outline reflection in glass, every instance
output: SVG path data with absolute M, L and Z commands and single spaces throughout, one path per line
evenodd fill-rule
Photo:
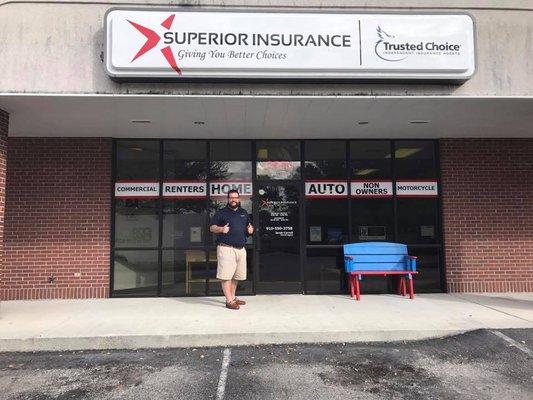
M 347 199 L 308 199 L 306 202 L 306 225 L 307 243 L 312 245 L 315 244 L 341 244 L 347 242 L 348 234 L 348 203 Z
M 204 243 L 206 218 L 205 209 L 205 200 L 165 200 L 163 203 L 163 247 L 202 246 Z
M 202 181 L 206 179 L 207 172 L 206 169 L 206 142 L 202 141 L 188 140 L 165 140 L 163 143 L 163 174 L 165 179 L 185 179 L 198 180 Z
M 125 294 L 126 295 L 157 295 L 158 267 L 158 253 L 154 250 L 115 250 L 114 255 L 113 290 L 115 295 Z
M 399 140 L 395 142 L 395 162 L 396 176 L 400 178 L 436 178 L 437 174 L 434 143 L 433 141 L 413 140 Z
M 159 179 L 159 141 L 155 140 L 121 140 L 116 142 L 116 180 L 123 180 L 132 179 L 143 180 L 155 180 Z
M 159 218 L 157 206 L 158 200 L 145 201 L 141 200 L 125 200 L 117 199 L 115 209 L 115 247 L 119 248 L 124 247 L 158 247 Z
M 359 140 L 350 142 L 351 173 L 352 179 L 381 178 L 391 178 L 391 145 L 390 141 L 376 140 Z
M 301 167 L 300 158 L 300 145 L 298 141 L 258 141 L 256 145 L 257 147 L 257 179 L 296 179 L 300 177 L 300 171 Z
M 162 295 L 170 296 L 181 295 L 205 295 L 208 276 L 205 251 L 201 250 L 162 250 Z

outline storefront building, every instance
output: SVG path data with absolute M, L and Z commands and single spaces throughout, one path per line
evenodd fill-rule
M 249 212 L 257 232 L 247 240 L 248 278 L 239 288 L 241 294 L 293 293 L 314 294 L 347 293 L 341 245 L 361 241 L 390 241 L 408 244 L 410 254 L 418 256 L 417 292 L 506 292 L 533 291 L 533 44 L 533 8 L 524 1 L 399 1 L 312 1 L 303 9 L 286 2 L 201 2 L 196 6 L 162 5 L 152 1 L 75 4 L 36 1 L 0 4 L 0 210 L 1 254 L 0 299 L 87 298 L 142 296 L 200 296 L 221 294 L 216 272 L 216 245 L 209 231 L 210 217 L 225 204 L 228 189 L 239 189 L 242 206 Z M 366 280 L 364 292 L 388 293 L 393 284 L 380 277 Z

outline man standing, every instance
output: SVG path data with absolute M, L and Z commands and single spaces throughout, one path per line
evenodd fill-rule
M 237 299 L 235 295 L 238 281 L 242 280 L 246 280 L 247 267 L 246 266 L 246 255 L 245 244 L 247 235 L 252 235 L 254 230 L 247 211 L 240 207 L 239 194 L 237 190 L 230 190 L 227 195 L 228 199 L 227 206 L 216 212 L 212 219 L 210 227 L 210 231 L 217 234 L 217 273 L 216 277 L 221 280 L 222 289 L 226 299 L 226 307 L 235 310 L 239 309 L 241 305 L 246 305 L 245 301 Z

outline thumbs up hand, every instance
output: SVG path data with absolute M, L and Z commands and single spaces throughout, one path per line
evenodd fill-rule
M 222 227 L 221 232 L 225 234 L 227 234 L 229 231 L 229 223 L 226 224 L 226 225 Z

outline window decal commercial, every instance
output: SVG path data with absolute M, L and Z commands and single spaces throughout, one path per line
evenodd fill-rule
M 151 199 L 159 197 L 159 182 L 155 181 L 133 181 L 123 180 L 115 182 L 115 197 L 118 199 Z
M 337 12 L 276 12 L 256 11 L 252 12 L 220 10 L 189 11 L 172 9 L 158 10 L 111 8 L 105 16 L 105 70 L 113 79 L 144 78 L 227 78 L 354 79 L 421 79 L 466 80 L 475 72 L 474 23 L 468 14 L 416 14 L 412 13 L 360 14 Z

